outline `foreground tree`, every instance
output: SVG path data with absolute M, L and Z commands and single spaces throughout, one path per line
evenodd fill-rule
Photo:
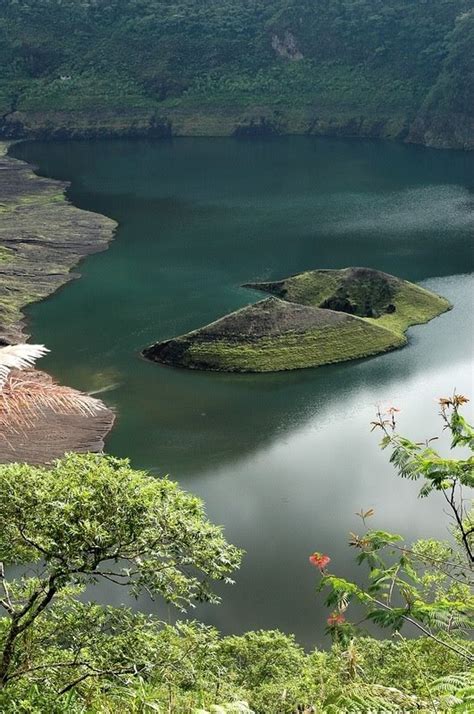
M 229 576 L 240 564 L 241 552 L 225 541 L 221 529 L 207 520 L 200 500 L 184 492 L 173 482 L 131 469 L 127 461 L 101 455 L 68 455 L 49 469 L 14 464 L 0 468 L 0 602 L 4 615 L 0 620 L 0 690 L 21 678 L 46 681 L 63 694 L 88 678 L 129 676 L 151 666 L 155 624 L 146 618 L 126 612 L 81 604 L 77 596 L 86 586 L 105 580 L 124 587 L 135 596 L 144 590 L 152 597 L 159 596 L 183 610 L 194 601 L 219 602 L 209 584 L 214 580 L 231 581 Z M 15 566 L 16 576 L 10 577 L 10 566 Z

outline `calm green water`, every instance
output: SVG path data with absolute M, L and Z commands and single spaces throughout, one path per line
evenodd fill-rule
M 111 216 L 121 224 L 109 251 L 89 258 L 81 265 L 82 278 L 28 311 L 33 340 L 46 343 L 53 353 L 43 364 L 64 382 L 86 390 L 112 386 L 103 398 L 117 410 L 118 423 L 106 446 L 113 454 L 130 456 L 135 466 L 170 474 L 186 488 L 204 497 L 211 519 L 224 525 L 229 539 L 248 550 L 235 586 L 224 588 L 222 606 L 198 609 L 198 615 L 226 632 L 241 632 L 251 628 L 277 628 L 294 632 L 305 645 L 321 641 L 326 612 L 313 591 L 318 577 L 308 564 L 308 554 L 316 549 L 330 553 L 336 571 L 348 577 L 357 575 L 346 540 L 348 531 L 360 528 L 354 511 L 375 507 L 375 525 L 416 537 L 446 535 L 448 522 L 436 497 L 417 502 L 417 485 L 396 479 L 368 426 L 377 403 L 401 407 L 401 427 L 414 437 L 428 437 L 438 430 L 435 397 L 457 390 L 474 396 L 472 376 L 473 338 L 472 308 L 474 155 L 383 143 L 305 138 L 294 138 L 263 142 L 220 139 L 183 139 L 168 143 L 137 141 L 23 144 L 14 147 L 14 154 L 38 165 L 41 174 L 72 181 L 68 196 L 76 205 Z M 142 361 L 138 352 L 149 343 L 188 331 L 258 298 L 256 294 L 238 287 L 242 282 L 278 278 L 304 269 L 369 265 L 427 285 L 453 300 L 456 309 L 429 324 L 410 330 L 410 345 L 401 351 L 368 360 L 293 373 L 257 376 L 193 373 L 171 369 Z M 121 603 L 122 589 L 100 591 L 99 598 Z M 145 599 L 138 606 L 152 610 L 156 607 Z

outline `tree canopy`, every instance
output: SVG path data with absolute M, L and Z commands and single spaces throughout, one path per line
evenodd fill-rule
M 207 521 L 201 500 L 184 492 L 173 482 L 131 469 L 127 461 L 100 455 L 68 455 L 49 469 L 15 464 L 0 468 L 0 589 L 2 593 L 0 600 L 6 619 L 2 620 L 3 642 L 0 654 L 0 684 L 4 686 L 13 678 L 20 676 L 28 666 L 25 662 L 25 646 L 38 626 L 38 620 L 46 617 L 51 623 L 51 608 L 58 599 L 67 623 L 69 615 L 64 611 L 71 592 L 104 579 L 128 588 L 134 595 L 146 590 L 152 597 L 159 596 L 182 609 L 196 601 L 218 602 L 219 598 L 211 590 L 210 583 L 214 580 L 227 580 L 240 563 L 241 551 L 226 542 L 221 529 Z M 87 620 L 108 615 L 93 609 L 83 610 L 79 620 L 86 631 L 95 629 Z M 11 565 L 24 566 L 23 575 L 9 578 L 9 569 Z M 131 630 L 126 632 L 126 637 L 134 637 Z

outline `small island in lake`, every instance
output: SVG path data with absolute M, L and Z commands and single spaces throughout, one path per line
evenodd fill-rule
M 410 326 L 427 322 L 453 307 L 447 300 L 417 285 L 374 269 L 353 267 L 339 270 L 316 270 L 304 272 L 279 281 L 247 284 L 242 286 L 269 293 L 270 297 L 231 313 L 203 327 L 176 338 L 157 343 L 142 351 L 145 358 L 168 365 L 204 370 L 236 372 L 269 372 L 313 367 L 370 356 L 401 347 L 407 343 L 405 332 Z

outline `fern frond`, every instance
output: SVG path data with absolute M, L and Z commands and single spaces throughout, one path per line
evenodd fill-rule
M 33 367 L 38 359 L 45 355 L 50 351 L 43 345 L 32 345 L 22 344 L 11 345 L 0 347 L 0 390 L 3 389 L 12 370 L 20 370 Z
M 474 673 L 471 671 L 463 671 L 465 672 L 454 673 L 435 680 L 430 686 L 433 691 L 434 692 L 445 695 L 448 694 L 455 695 L 460 690 L 474 685 Z
M 439 704 L 443 707 L 443 711 L 456 712 L 463 714 L 474 711 L 474 674 L 471 670 L 448 675 L 437 680 L 430 685 L 432 690 L 440 699 Z
M 420 620 L 424 622 L 433 628 L 447 632 L 451 632 L 456 630 L 471 629 L 473 624 L 472 619 L 469 615 L 462 612 L 457 612 L 454 608 L 450 611 L 443 610 L 432 607 L 424 613 L 418 613 Z
M 422 707 L 427 704 L 414 695 L 407 694 L 396 688 L 373 684 L 357 684 L 327 698 L 324 703 L 324 711 L 328 714 L 339 714 L 343 712 L 374 714 L 374 712 L 390 712 L 411 711 Z

